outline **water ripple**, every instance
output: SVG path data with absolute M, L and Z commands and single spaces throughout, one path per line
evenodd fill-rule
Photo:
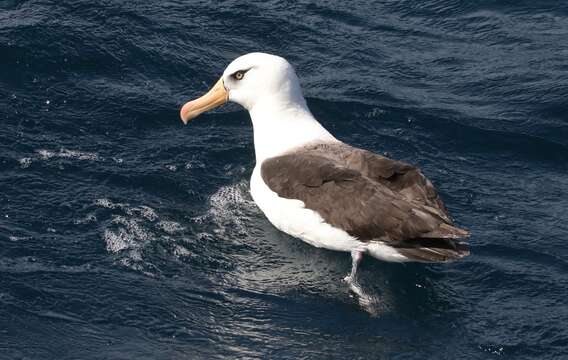
M 566 99 L 568 95 L 568 7 L 559 1 L 463 1 L 455 0 L 336 3 L 257 1 L 192 2 L 173 0 L 164 2 L 4 0 L 0 2 L 0 326 L 0 357 L 13 358 L 167 358 L 466 358 L 563 359 L 568 343 L 566 300 L 567 247 L 568 129 Z M 361 283 L 372 301 L 361 305 L 341 281 L 350 268 L 350 255 L 313 248 L 276 230 L 252 202 L 247 183 L 254 164 L 253 134 L 247 113 L 235 105 L 223 107 L 183 127 L 178 115 L 179 104 L 208 90 L 231 59 L 249 51 L 265 51 L 285 56 L 295 65 L 312 112 L 341 140 L 420 166 L 440 192 L 457 223 L 471 230 L 472 257 L 447 265 L 389 264 L 366 258 L 360 267 Z

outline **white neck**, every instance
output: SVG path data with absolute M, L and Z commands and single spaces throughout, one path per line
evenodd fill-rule
M 288 151 L 305 144 L 317 141 L 337 141 L 313 116 L 309 110 L 303 98 L 292 101 L 281 100 L 276 97 L 264 98 L 253 106 L 249 111 L 253 125 L 256 160 L 257 166 L 261 164 L 265 159 L 283 154 Z

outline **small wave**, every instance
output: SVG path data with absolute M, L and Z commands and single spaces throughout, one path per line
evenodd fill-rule
M 24 256 L 20 257 L 10 258 L 4 257 L 0 257 L 0 273 L 5 273 L 20 274 L 42 272 L 50 272 L 73 273 L 96 271 L 90 264 L 74 265 L 71 266 L 67 265 L 57 265 L 43 261 L 33 256 Z
M 62 148 L 58 151 L 52 151 L 44 149 L 37 150 L 38 155 L 41 160 L 48 160 L 54 158 L 72 159 L 93 161 L 97 161 L 101 160 L 98 154 L 94 153 L 80 151 L 76 150 L 71 150 Z

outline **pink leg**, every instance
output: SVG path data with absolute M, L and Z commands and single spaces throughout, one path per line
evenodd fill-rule
M 353 250 L 351 251 L 352 261 L 352 266 L 351 273 L 343 279 L 347 282 L 350 284 L 357 284 L 356 276 L 357 268 L 359 264 L 363 257 L 363 252 L 359 250 Z

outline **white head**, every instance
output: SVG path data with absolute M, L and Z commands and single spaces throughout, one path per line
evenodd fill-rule
M 336 141 L 334 137 L 317 122 L 309 110 L 303 97 L 298 79 L 293 68 L 284 58 L 264 53 L 250 53 L 236 59 L 227 67 L 222 76 L 208 93 L 195 100 L 186 103 L 181 109 L 180 114 L 182 121 L 186 124 L 192 119 L 204 112 L 228 101 L 233 101 L 243 106 L 249 111 L 253 125 L 256 157 L 258 165 L 265 159 L 313 141 Z
M 181 120 L 185 123 L 202 113 L 229 101 L 236 102 L 248 110 L 252 110 L 258 103 L 275 102 L 286 105 L 295 104 L 306 107 L 298 79 L 292 66 L 282 57 L 264 53 L 249 53 L 234 60 L 225 70 L 221 78 L 209 92 L 201 97 L 185 104 L 180 111 Z

